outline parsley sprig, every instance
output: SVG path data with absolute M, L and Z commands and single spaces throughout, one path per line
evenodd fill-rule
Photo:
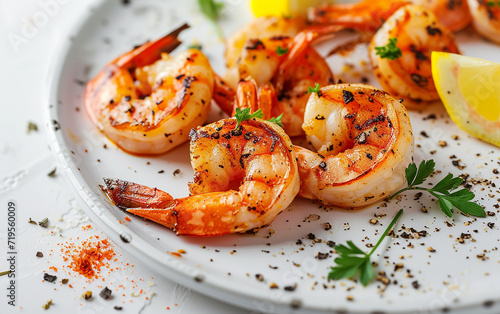
M 276 50 L 276 54 L 279 56 L 281 56 L 285 54 L 289 51 L 289 48 L 285 47 L 285 48 L 280 47 L 282 46 L 278 46 Z
M 448 217 L 452 216 L 452 210 L 454 207 L 466 214 L 473 216 L 482 217 L 486 216 L 484 209 L 478 204 L 471 201 L 475 196 L 474 193 L 465 188 L 456 190 L 463 181 L 460 177 L 455 177 L 450 173 L 434 186 L 430 188 L 416 186 L 421 184 L 434 172 L 435 164 L 434 160 L 421 161 L 417 169 L 416 163 L 412 163 L 406 168 L 405 173 L 408 185 L 407 187 L 400 190 L 391 196 L 389 200 L 402 193 L 409 190 L 417 190 L 426 191 L 438 199 L 438 204 L 441 209 Z
M 500 1 L 488 1 L 487 4 L 489 7 L 498 6 L 500 7 Z
M 252 114 L 250 112 L 250 108 L 244 108 L 242 111 L 240 108 L 236 108 L 235 117 L 237 121 L 237 124 L 234 130 L 238 130 L 241 122 L 254 118 L 263 118 L 263 113 L 261 109 L 259 109 Z M 283 127 L 281 120 L 283 116 L 283 113 L 277 117 L 274 117 L 267 121 L 277 124 L 282 127 Z
M 390 60 L 394 60 L 400 58 L 402 55 L 401 49 L 396 46 L 398 39 L 396 38 L 389 38 L 389 43 L 385 46 L 375 47 L 376 53 L 376 55 L 378 55 L 382 58 L 386 58 Z
M 360 249 L 351 241 L 347 241 L 347 246 L 343 245 L 337 245 L 333 248 L 340 254 L 334 261 L 337 266 L 332 267 L 327 279 L 338 280 L 344 278 L 351 278 L 359 273 L 359 279 L 362 285 L 365 286 L 373 279 L 375 273 L 373 264 L 370 260 L 371 256 L 382 242 L 397 221 L 403 213 L 403 208 L 395 216 L 378 241 L 369 253 L 366 253 Z
M 222 41 L 223 37 L 222 32 L 217 22 L 217 21 L 220 17 L 221 12 L 224 6 L 224 3 L 213 0 L 198 0 L 198 4 L 202 13 L 212 22 L 216 29 L 217 35 Z
M 315 93 L 319 94 L 320 92 L 320 88 L 319 83 L 315 83 L 315 86 L 313 87 L 308 87 L 308 92 L 306 93 Z
M 283 113 L 282 113 L 277 117 L 273 117 L 267 121 L 277 124 L 281 127 L 283 127 L 283 125 L 281 121 L 283 116 Z

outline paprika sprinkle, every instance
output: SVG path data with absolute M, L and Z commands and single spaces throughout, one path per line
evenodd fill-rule
M 78 246 L 72 243 L 67 243 L 62 251 L 65 255 L 63 257 L 64 261 L 71 261 L 67 267 L 89 279 L 97 279 L 102 267 L 109 267 L 108 261 L 112 259 L 115 253 L 107 239 L 99 240 L 93 242 L 89 240 L 84 241 Z

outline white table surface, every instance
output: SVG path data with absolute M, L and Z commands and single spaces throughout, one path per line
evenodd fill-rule
M 53 300 L 48 313 L 156 313 L 161 311 L 167 313 L 240 313 L 246 311 L 208 298 L 161 277 L 124 253 L 117 245 L 113 245 L 118 261 L 110 263 L 110 267 L 117 268 L 114 272 L 102 271 L 99 280 L 88 282 L 86 278 L 67 268 L 59 251 L 62 243 L 69 242 L 79 243 L 93 236 L 106 237 L 86 216 L 73 196 L 71 188 L 60 173 L 53 177 L 46 175 L 56 167 L 56 161 L 49 150 L 43 120 L 43 93 L 46 83 L 45 73 L 58 41 L 65 37 L 80 13 L 86 10 L 94 1 L 44 0 L 29 0 L 15 1 L 1 0 L 0 5 L 0 57 L 3 67 L 0 72 L 1 115 L 0 120 L 0 237 L 0 272 L 9 268 L 6 258 L 7 236 L 7 205 L 9 201 L 15 201 L 17 217 L 16 252 L 16 303 L 14 307 L 7 304 L 6 290 L 10 279 L 5 276 L 0 277 L 0 313 L 46 313 L 42 306 L 49 300 Z M 113 299 L 105 301 L 97 295 L 105 285 L 112 289 Z M 46 229 L 28 223 L 29 218 L 38 221 L 48 217 L 51 226 Z M 56 284 L 42 281 L 44 272 L 57 276 Z M 93 291 L 93 298 L 87 302 L 80 296 L 87 290 Z M 29 121 L 38 125 L 38 131 L 27 132 Z M 37 17 L 41 19 L 43 26 L 34 28 L 32 20 Z M 72 287 L 60 283 L 62 278 L 67 278 Z M 35 256 L 38 250 L 44 254 L 43 259 Z M 58 267 L 58 272 L 51 271 L 50 266 Z M 92 225 L 91 229 L 83 230 L 82 226 Z M 124 307 L 121 311 L 114 310 L 114 306 Z M 45 23 L 41 12 L 47 12 Z

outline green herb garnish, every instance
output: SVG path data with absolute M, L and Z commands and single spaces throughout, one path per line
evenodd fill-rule
M 398 39 L 396 38 L 389 38 L 389 42 L 386 46 L 376 47 L 375 46 L 376 54 L 377 55 L 378 55 L 382 58 L 387 58 L 391 60 L 394 60 L 401 57 L 402 53 L 400 49 L 396 46 Z
M 217 22 L 217 21 L 220 17 L 221 10 L 223 9 L 224 5 L 224 3 L 212 0 L 198 0 L 198 4 L 202 13 L 214 24 L 218 36 L 222 41 L 223 37 L 223 36 L 220 28 Z
M 263 113 L 261 109 L 256 110 L 253 114 L 250 114 L 250 108 L 244 108 L 242 111 L 240 108 L 236 108 L 235 119 L 236 117 L 237 123 L 237 124 L 234 130 L 238 130 L 241 122 L 254 118 L 263 118 Z M 277 117 L 273 117 L 267 121 L 277 124 L 282 127 L 283 127 L 281 120 L 283 116 L 283 113 Z
M 191 45 L 187 48 L 192 49 L 196 49 L 201 51 L 202 50 L 202 46 L 199 44 L 193 44 Z
M 48 218 L 43 219 L 42 221 L 38 222 L 38 225 L 44 228 L 47 228 L 49 224 L 49 222 Z
M 308 93 L 315 93 L 319 94 L 320 92 L 320 88 L 319 83 L 315 83 L 315 86 L 313 87 L 308 87 Z
M 252 114 L 250 114 L 250 108 L 244 108 L 242 111 L 240 108 L 236 108 L 235 119 L 236 117 L 237 123 L 237 124 L 234 130 L 238 130 L 241 122 L 254 118 L 263 118 L 263 113 L 261 109 L 259 109 Z
M 37 225 L 37 222 L 32 220 L 33 219 L 29 218 L 28 223 Z
M 500 1 L 488 1 L 487 4 L 490 8 L 491 7 L 496 6 L 494 5 L 500 6 Z
M 0 272 L 0 276 L 2 276 L 10 274 L 12 272 L 9 270 L 5 271 Z
M 281 56 L 285 54 L 289 51 L 289 48 L 283 48 L 280 46 L 278 46 L 276 50 L 276 54 L 279 56 Z
M 373 264 L 370 260 L 371 256 L 375 251 L 400 217 L 404 213 L 402 208 L 393 219 L 380 238 L 377 243 L 368 254 L 359 249 L 352 241 L 347 241 L 348 246 L 342 245 L 337 245 L 333 248 L 340 254 L 334 261 L 336 266 L 332 267 L 327 279 L 338 280 L 344 278 L 353 278 L 359 271 L 359 279 L 362 285 L 365 286 L 373 279 L 375 273 Z
M 48 302 L 41 307 L 45 309 L 45 310 L 49 309 L 52 303 L 52 300 L 48 300 L 50 301 L 46 301 Z
M 33 131 L 37 132 L 38 130 L 38 125 L 33 122 L 29 121 L 28 124 L 27 132 L 28 134 Z
M 283 127 L 283 125 L 281 121 L 283 116 L 283 113 L 278 116 L 279 117 L 274 118 L 274 117 L 268 120 L 268 121 L 276 124 L 280 126 L 281 127 Z
M 421 184 L 433 173 L 435 165 L 434 160 L 430 160 L 426 161 L 422 161 L 417 169 L 416 163 L 412 163 L 406 168 L 405 173 L 408 185 L 406 188 L 400 190 L 391 196 L 389 200 L 402 193 L 409 190 L 417 190 L 426 191 L 438 199 L 439 208 L 449 217 L 453 216 L 452 215 L 453 206 L 465 214 L 480 217 L 486 217 L 486 214 L 483 208 L 478 204 L 471 201 L 475 196 L 474 193 L 465 188 L 455 191 L 462 183 L 463 179 L 454 176 L 450 173 L 439 182 L 433 188 L 428 188 L 417 186 Z

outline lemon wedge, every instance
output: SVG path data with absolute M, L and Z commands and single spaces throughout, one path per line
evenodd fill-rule
M 307 12 L 307 8 L 317 6 L 321 4 L 329 3 L 333 3 L 335 1 L 315 0 L 271 0 L 273 1 L 265 0 L 251 0 L 250 4 L 252 11 L 256 17 L 273 15 L 274 16 L 305 16 Z
M 500 64 L 477 58 L 442 52 L 432 52 L 432 73 L 436 88 L 443 103 L 452 120 L 463 130 L 476 137 L 500 147 Z

